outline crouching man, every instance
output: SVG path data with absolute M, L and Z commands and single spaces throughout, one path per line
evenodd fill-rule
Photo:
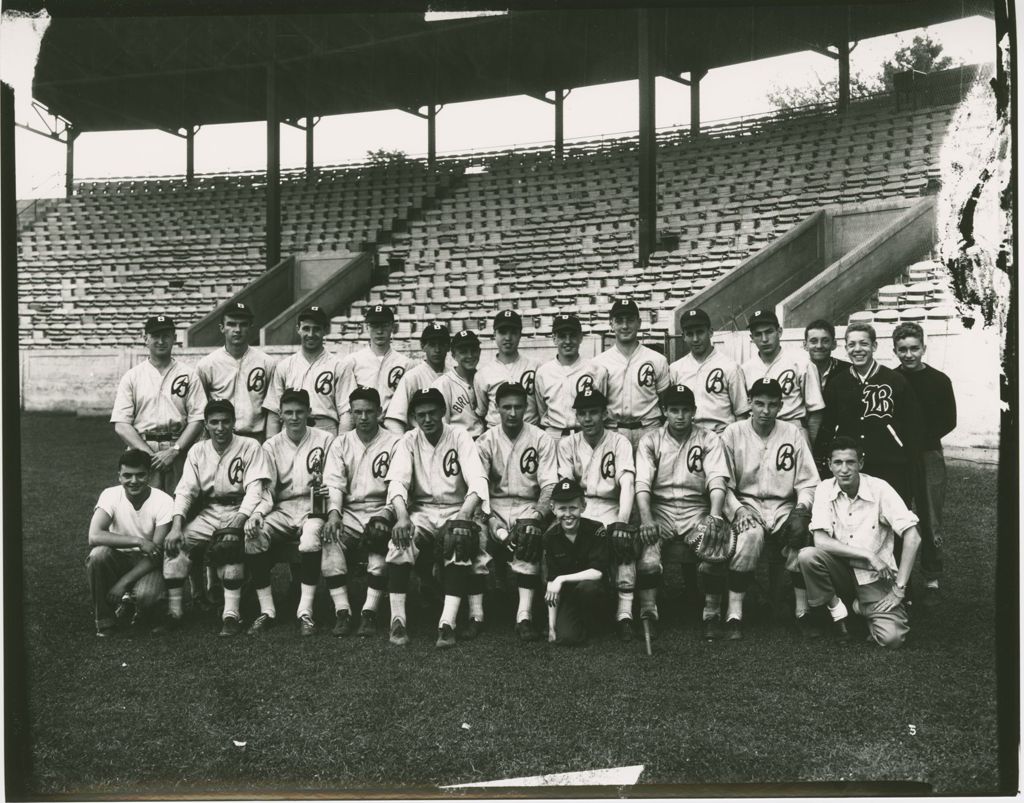
M 871 639 L 881 646 L 897 648 L 903 644 L 909 631 L 907 612 L 903 601 L 921 539 L 917 528 L 918 518 L 906 506 L 897 492 L 886 481 L 862 473 L 863 458 L 858 441 L 842 435 L 834 440 L 829 451 L 829 466 L 834 478 L 820 483 L 815 493 L 810 526 L 815 544 L 800 551 L 798 561 L 807 589 L 807 601 L 813 611 L 827 607 L 836 641 L 846 644 L 850 639 L 846 624 L 849 610 L 866 618 Z M 902 552 L 898 569 L 894 554 L 894 533 L 902 536 Z

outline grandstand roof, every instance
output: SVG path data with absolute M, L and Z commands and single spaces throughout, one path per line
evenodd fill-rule
M 636 12 L 630 8 L 575 10 L 584 3 L 561 0 L 558 10 L 531 10 L 513 0 L 509 15 L 426 23 L 421 11 L 212 16 L 166 16 L 169 4 L 130 6 L 156 12 L 146 16 L 82 16 L 85 1 L 68 14 L 61 12 L 76 4 L 47 3 L 53 19 L 41 48 L 32 91 L 36 99 L 83 131 L 156 128 L 176 130 L 191 125 L 265 120 L 266 96 L 265 66 L 272 57 L 278 64 L 279 107 L 282 119 L 404 108 L 548 91 L 631 79 L 637 75 Z M 763 0 L 744 4 L 721 2 L 715 8 L 696 6 L 653 10 L 658 39 L 655 61 L 658 74 L 677 74 L 821 47 L 835 40 L 848 9 L 850 41 L 994 11 L 991 0 L 911 0 L 844 7 L 830 2 L 783 6 Z M 170 4 L 173 9 L 205 7 L 201 4 Z M 106 11 L 123 14 L 124 3 Z M 299 3 L 307 13 L 314 7 L 307 1 Z

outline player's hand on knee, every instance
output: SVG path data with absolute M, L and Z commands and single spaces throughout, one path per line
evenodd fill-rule
M 261 514 L 257 513 L 253 513 L 245 522 L 244 527 L 244 532 L 247 537 L 252 538 L 258 533 L 262 531 L 263 525 L 263 518 Z
M 342 521 L 339 512 L 333 510 L 329 512 L 321 533 L 322 543 L 341 544 Z
M 741 505 L 736 512 L 733 521 L 733 525 L 737 531 L 741 531 L 761 526 L 760 518 L 752 508 L 746 505 Z
M 893 588 L 889 593 L 874 605 L 873 611 L 879 613 L 885 613 L 895 610 L 903 601 L 903 594 L 899 593 Z
M 642 545 L 649 546 L 655 544 L 660 540 L 660 527 L 651 521 L 650 523 L 641 523 L 639 530 L 639 535 Z
M 148 558 L 155 559 L 159 558 L 161 550 L 160 546 L 147 538 L 140 539 L 139 548 L 143 555 Z
M 548 583 L 545 595 L 545 600 L 548 605 L 552 607 L 557 607 L 559 600 L 562 584 L 560 578 L 556 578 L 548 582 Z
M 409 519 L 406 517 L 398 520 L 392 531 L 392 541 L 401 549 L 405 549 L 410 547 L 413 543 L 414 527 Z
M 183 534 L 180 528 L 173 526 L 164 543 L 164 551 L 167 556 L 173 558 L 179 553 L 183 540 Z

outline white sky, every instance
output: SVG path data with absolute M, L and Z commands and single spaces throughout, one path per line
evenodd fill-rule
M 530 97 L 515 97 L 447 105 L 437 117 L 437 146 L 440 153 L 551 142 L 553 135 L 553 107 Z M 814 71 L 826 78 L 835 74 L 836 61 L 818 54 L 805 52 L 713 70 L 702 80 L 701 115 L 704 122 L 769 111 L 766 94 L 772 85 L 802 84 Z M 84 133 L 75 142 L 75 177 L 181 175 L 185 168 L 185 140 L 159 131 Z M 325 117 L 315 128 L 314 160 L 321 165 L 364 159 L 367 150 L 381 148 L 402 150 L 414 156 L 426 151 L 426 121 L 399 111 Z M 637 130 L 638 109 L 636 81 L 575 89 L 564 103 L 565 136 L 567 140 Z M 196 173 L 265 168 L 265 127 L 263 123 L 206 126 L 195 136 Z M 65 146 L 18 127 L 16 138 L 17 198 L 63 196 Z M 994 22 L 980 16 L 930 27 L 929 32 L 944 45 L 944 54 L 966 63 L 993 62 L 995 53 Z M 659 128 L 689 123 L 689 88 L 666 79 L 656 80 L 656 123 Z M 914 32 L 861 41 L 851 55 L 851 71 L 871 74 L 904 41 L 909 44 Z M 302 167 L 305 162 L 305 133 L 288 125 L 281 125 L 281 167 Z M 19 119 L 41 128 L 38 118 Z

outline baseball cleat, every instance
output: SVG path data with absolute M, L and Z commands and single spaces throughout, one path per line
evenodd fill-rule
M 434 646 L 439 649 L 451 647 L 456 645 L 456 640 L 454 630 L 450 625 L 444 624 L 438 629 L 438 638 Z
M 300 629 L 300 635 L 303 637 L 315 636 L 315 625 L 311 615 L 305 613 L 298 617 Z
M 248 635 L 258 635 L 263 633 L 272 627 L 276 622 L 276 618 L 266 613 L 260 613 L 247 631 Z
M 833 639 L 837 644 L 846 645 L 851 642 L 851 637 L 846 624 L 846 617 L 834 622 L 832 628 Z
M 619 619 L 616 626 L 620 641 L 625 642 L 633 640 L 632 619 Z
M 136 613 L 136 606 L 130 592 L 126 592 L 122 597 L 115 611 L 115 618 L 120 622 L 128 622 L 133 619 Z
M 232 616 L 225 616 L 222 621 L 222 627 L 219 633 L 220 637 L 231 637 L 239 635 L 242 631 L 242 624 L 239 618 Z
M 531 620 L 522 620 L 515 625 L 515 632 L 521 641 L 526 642 L 530 642 L 538 640 L 539 634 L 533 626 Z
M 365 610 L 361 613 L 360 622 L 357 634 L 360 637 L 371 637 L 376 635 L 376 612 L 369 610 Z
M 474 618 L 470 618 L 464 632 L 464 638 L 467 640 L 473 640 L 479 636 L 483 629 L 483 622 Z
M 165 613 L 158 620 L 150 632 L 154 635 L 161 635 L 178 630 L 181 626 L 181 618 Z
M 932 609 L 940 605 L 941 601 L 941 596 L 939 586 L 926 586 L 923 593 L 920 596 L 920 604 L 923 608 Z
M 97 626 L 96 631 L 96 637 L 106 638 L 115 635 L 116 629 L 113 624 L 106 624 Z
M 808 639 L 820 638 L 822 634 L 821 630 L 815 622 L 813 614 L 808 612 L 803 615 L 797 616 L 795 620 L 797 629 L 802 637 Z
M 861 606 L 859 600 L 855 599 L 852 602 L 851 607 L 852 613 L 859 616 L 863 616 L 863 611 Z
M 743 634 L 742 621 L 739 619 L 729 619 L 725 626 L 725 640 L 743 640 Z
M 389 639 L 390 643 L 400 646 L 404 646 L 408 644 L 409 640 L 404 623 L 398 619 L 394 619 L 391 625 L 390 635 Z
M 353 621 L 349 610 L 336 611 L 336 619 L 335 624 L 332 630 L 332 635 L 336 637 L 348 636 L 352 631 Z
M 702 637 L 705 641 L 709 642 L 721 639 L 724 635 L 722 629 L 720 616 L 716 614 L 709 618 L 703 619 L 701 627 Z

